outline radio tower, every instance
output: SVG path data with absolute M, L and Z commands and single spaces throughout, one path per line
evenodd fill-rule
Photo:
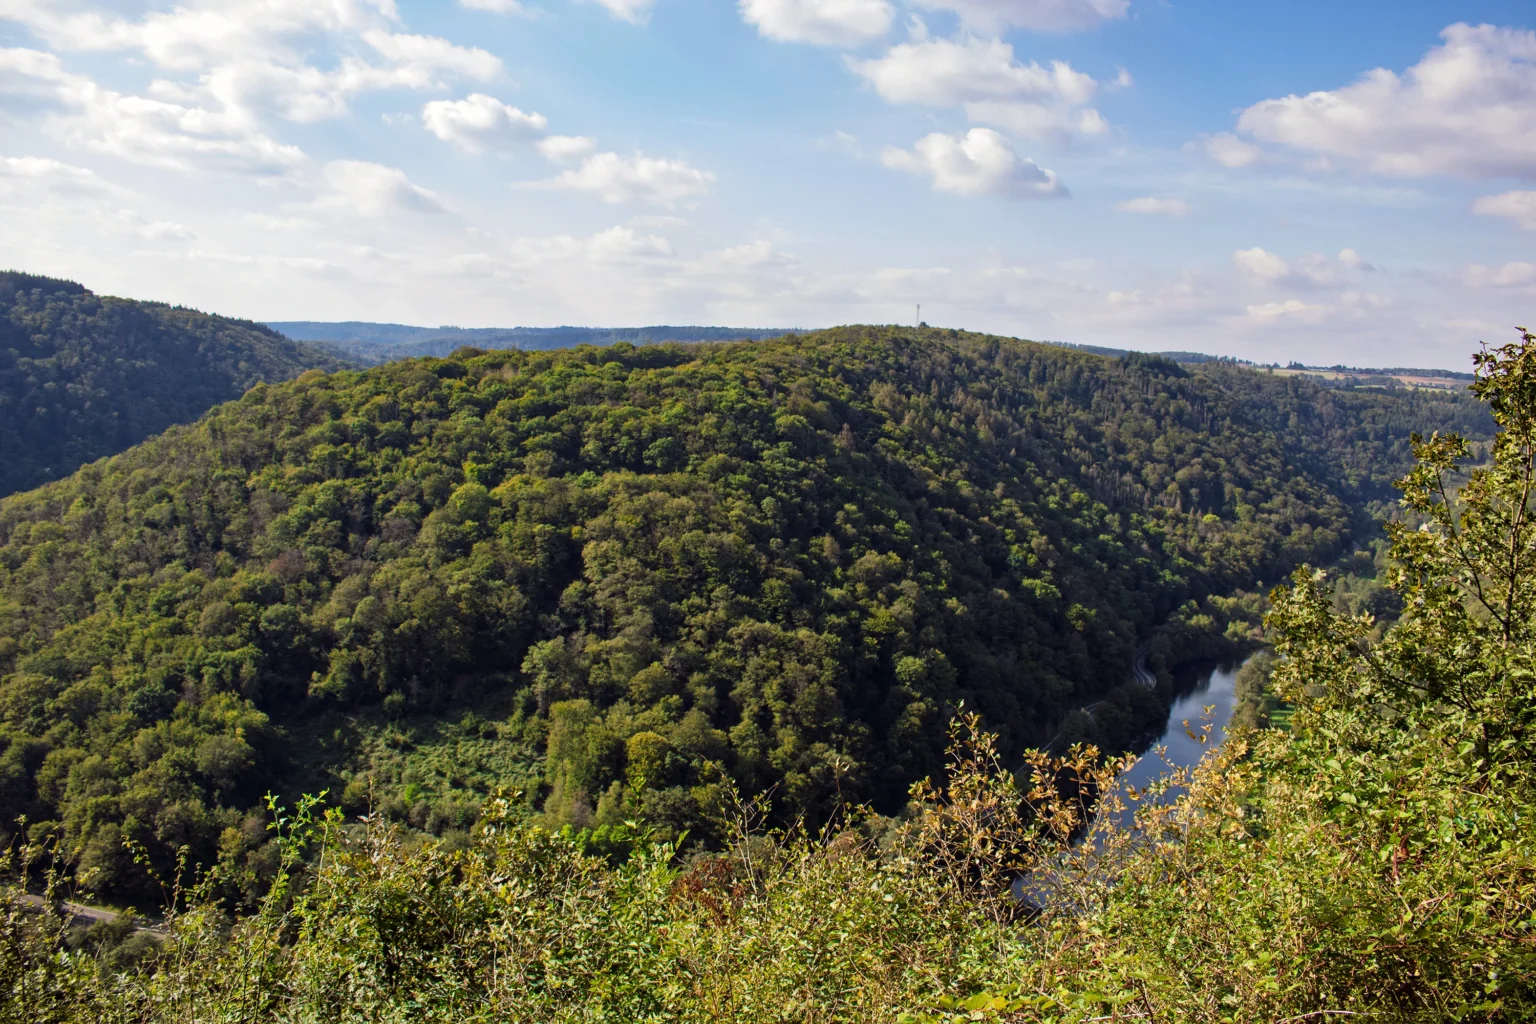
M 915 328 L 921 326 L 921 305 L 919 302 L 916 307 L 916 313 Z

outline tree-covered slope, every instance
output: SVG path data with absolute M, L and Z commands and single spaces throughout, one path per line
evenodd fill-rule
M 136 876 L 120 840 L 134 837 L 162 860 L 182 843 L 200 860 L 247 857 L 264 839 L 250 811 L 269 787 L 332 785 L 412 811 L 470 806 L 497 784 L 518 784 L 554 818 L 582 824 L 640 815 L 665 826 L 697 828 L 722 797 L 721 772 L 786 809 L 815 811 L 837 796 L 899 806 L 910 782 L 938 766 L 946 723 L 962 700 L 1002 733 L 1007 748 L 1046 738 L 1065 712 L 1123 682 L 1137 641 L 1187 601 L 1276 578 L 1297 561 L 1332 559 L 1348 541 L 1359 503 L 1379 496 L 1408 462 L 1407 431 L 1452 425 L 1478 435 L 1487 413 L 1464 397 L 1328 393 L 1303 381 L 1133 357 L 1120 360 L 957 332 L 848 328 L 757 344 L 460 353 L 258 387 L 200 420 L 46 487 L 0 501 L 0 821 L 23 813 L 119 886 Z M 435 760 L 399 771 L 404 752 L 431 739 Z
M 123 450 L 175 424 L 192 421 L 215 405 L 237 397 L 254 383 L 284 381 L 312 368 L 339 369 L 344 363 L 312 347 L 292 342 L 264 326 L 159 304 L 98 296 L 75 283 L 12 272 L 0 272 L 0 453 L 0 496 L 70 474 L 83 464 Z

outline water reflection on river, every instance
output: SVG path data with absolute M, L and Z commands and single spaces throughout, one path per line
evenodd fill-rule
M 1223 743 L 1236 704 L 1235 683 L 1240 664 L 1206 664 L 1183 667 L 1175 673 L 1175 699 L 1162 733 L 1146 747 L 1139 758 L 1121 778 L 1122 783 L 1141 789 L 1177 768 L 1196 766 L 1206 753 Z M 1061 904 L 1058 886 L 1060 880 L 1050 868 L 1043 872 L 1016 878 L 1012 887 L 1015 899 L 1041 907 Z M 1118 818 L 1121 826 L 1131 826 L 1138 804 L 1129 802 Z M 1203 745 L 1197 738 L 1207 722 L 1212 726 Z M 1175 788 L 1166 793 L 1161 799 L 1174 800 L 1182 790 Z M 1096 835 L 1093 849 L 1101 849 L 1102 835 Z
M 1122 778 L 1126 784 L 1142 789 L 1176 767 L 1192 767 L 1198 764 L 1205 753 L 1219 745 L 1225 738 L 1225 729 L 1232 717 L 1235 706 L 1235 680 L 1240 664 L 1207 664 L 1184 668 L 1175 675 L 1176 696 L 1163 731 L 1145 750 L 1141 756 Z M 1196 739 L 1207 722 L 1212 726 L 1207 743 L 1202 744 Z M 1126 824 L 1134 811 L 1134 805 L 1125 811 Z

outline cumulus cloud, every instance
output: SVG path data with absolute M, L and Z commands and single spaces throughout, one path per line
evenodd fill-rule
M 881 57 L 867 60 L 847 59 L 850 70 L 870 83 L 881 97 L 891 102 L 963 108 L 971 121 L 997 124 L 1026 137 L 1064 141 L 1075 135 L 1104 134 L 1109 126 L 1091 105 L 1099 84 L 1091 77 L 1058 60 L 1048 68 L 1033 62 L 1027 65 L 1016 62 L 1012 45 L 997 39 L 965 38 L 960 40 L 934 39 L 898 44 Z
M 537 113 L 527 113 L 486 94 L 475 93 L 459 101 L 442 100 L 429 102 L 423 107 L 422 120 L 426 129 L 439 138 L 473 152 L 488 148 L 503 148 L 537 139 L 544 135 L 548 126 L 547 118 Z
M 854 46 L 885 36 L 890 30 L 894 17 L 894 9 L 888 0 L 739 0 L 739 8 L 745 21 L 755 26 L 763 37 L 786 42 L 801 42 L 834 46 Z
M 1252 165 L 1263 159 L 1262 150 L 1230 133 L 1218 133 L 1199 140 L 1195 145 L 1207 157 L 1218 164 L 1227 168 L 1236 169 Z
M 671 205 L 679 201 L 708 192 L 714 180 L 712 173 L 694 168 L 684 161 L 648 157 L 640 153 L 627 157 L 611 151 L 590 156 L 578 167 L 531 186 L 591 192 L 609 204 L 639 200 L 660 205 Z
M 51 45 L 61 50 L 90 52 L 136 50 L 161 69 L 190 71 L 228 62 L 233 53 L 247 58 L 284 56 L 296 61 L 290 42 L 295 37 L 310 33 L 359 32 L 389 24 L 379 4 L 365 0 L 331 0 L 322 4 L 309 0 L 265 0 L 259 3 L 237 3 L 202 0 L 158 11 L 147 11 L 139 21 L 98 11 L 67 11 L 54 0 L 6 0 L 4 16 L 24 24 Z
M 967 27 L 984 32 L 995 33 L 1011 27 L 1048 32 L 1069 32 L 1092 28 L 1106 21 L 1125 18 L 1130 0 L 914 0 L 918 6 L 954 12 Z
M 596 143 L 593 138 L 582 136 L 572 136 L 557 135 L 544 138 L 537 143 L 537 148 L 544 157 L 554 162 L 565 162 L 586 156 L 596 148 Z
M 1255 247 L 1250 249 L 1235 251 L 1232 258 L 1234 266 L 1240 271 L 1252 277 L 1267 281 L 1280 281 L 1290 276 L 1290 265 L 1281 257 L 1260 247 Z
M 407 71 L 409 84 L 420 81 L 424 85 L 436 81 L 436 73 L 447 72 L 478 80 L 490 80 L 502 72 L 501 60 L 484 49 L 460 46 L 438 37 L 373 30 L 363 34 L 364 40 L 397 69 Z
M 392 0 L 263 0 L 249 3 L 226 0 L 190 0 L 178 6 L 127 16 L 107 10 L 69 10 L 50 0 L 5 0 L 3 14 L 62 52 L 127 52 L 169 75 L 151 80 L 143 95 L 123 94 L 84 75 L 65 72 L 54 54 L 21 50 L 0 51 L 0 107 L 14 114 L 40 116 L 53 134 L 71 143 L 138 162 L 185 169 L 200 167 L 266 174 L 289 172 L 306 161 L 300 148 L 276 141 L 265 126 L 272 118 L 308 123 L 344 115 L 353 96 L 378 89 L 438 89 L 457 79 L 489 80 L 502 74 L 501 61 L 483 49 L 460 46 L 438 37 L 396 31 L 397 14 Z M 316 67 L 309 58 L 327 43 L 335 43 L 340 55 L 330 67 Z
M 1373 265 L 1367 262 L 1352 248 L 1345 248 L 1340 251 L 1337 257 L 1339 264 L 1348 269 L 1370 272 L 1376 269 Z
M 1377 268 L 1364 260 L 1354 248 L 1344 248 L 1333 258 L 1317 253 L 1308 253 L 1291 262 L 1259 246 L 1249 249 L 1235 251 L 1232 256 L 1233 266 L 1248 280 L 1266 285 L 1312 291 L 1319 290 L 1342 292 L 1359 281 L 1359 274 L 1372 272 Z
M 393 0 L 263 0 L 251 3 L 205 0 L 143 14 L 138 20 L 100 12 L 61 12 L 50 0 L 6 0 L 5 16 L 22 23 L 58 50 L 80 52 L 137 52 L 159 70 L 195 74 L 195 81 L 156 80 L 150 88 L 153 98 L 254 120 L 258 115 L 271 114 L 294 121 L 312 121 L 345 114 L 351 97 L 366 91 L 397 88 L 422 89 L 440 87 L 456 77 L 487 81 L 501 74 L 501 60 L 483 49 L 459 46 L 437 37 L 395 32 Z M 332 36 L 348 42 L 334 68 L 320 69 L 305 60 L 317 39 Z M 377 61 L 362 55 L 371 50 Z
M 1266 100 L 1242 112 L 1237 127 L 1257 139 L 1361 163 L 1375 172 L 1396 176 L 1453 175 L 1471 178 L 1515 177 L 1536 180 L 1536 32 L 1482 25 L 1454 24 L 1441 33 L 1443 42 L 1402 75 L 1377 67 L 1346 88 Z
M 934 190 L 968 197 L 988 195 L 1017 198 L 1065 195 L 1065 189 L 1054 172 L 1041 168 L 1031 160 L 1019 157 L 1006 137 L 991 129 L 973 128 L 963 136 L 933 133 L 918 141 L 911 152 L 890 147 L 881 156 L 886 166 L 931 178 Z
M 1123 212 L 1140 214 L 1163 215 L 1177 218 L 1187 216 L 1191 208 L 1185 200 L 1177 198 L 1151 197 L 1138 197 L 1118 203 L 1116 208 Z
M 1523 229 L 1536 231 L 1536 191 L 1510 191 L 1500 194 L 1481 197 L 1473 202 L 1473 212 L 1482 215 L 1507 218 Z
M 340 160 L 325 164 L 322 175 L 330 189 L 315 202 L 318 208 L 346 211 L 368 217 L 378 217 L 401 211 L 431 214 L 446 212 L 446 206 L 436 194 L 411 182 L 405 173 L 397 168 L 364 161 Z
M 276 173 L 291 169 L 305 161 L 300 149 L 278 143 L 238 112 L 225 108 L 210 109 L 166 99 L 124 95 L 103 87 L 87 77 L 67 72 L 55 55 L 27 49 L 0 49 L 0 107 L 14 111 L 47 112 L 55 131 L 73 143 L 134 162 L 177 168 L 199 164 L 255 173 Z

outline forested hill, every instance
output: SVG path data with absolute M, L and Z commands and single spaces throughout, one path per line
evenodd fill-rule
M 1158 358 L 1109 359 L 1041 345 L 935 330 L 847 328 L 755 344 L 586 348 L 559 352 L 475 351 L 259 386 L 200 420 L 49 486 L 0 501 L 0 819 L 58 832 L 109 887 L 141 877 L 121 848 L 124 835 L 142 841 L 162 865 L 185 843 L 196 859 L 241 858 L 265 841 L 253 809 L 268 788 L 346 791 L 354 807 L 372 795 L 436 829 L 499 785 L 513 785 L 554 820 L 585 824 L 633 817 L 699 831 L 723 798 L 718 769 L 787 812 L 816 811 L 838 794 L 892 808 L 939 762 L 946 719 L 963 699 L 1017 748 L 1124 679 L 1137 641 L 1185 602 L 1278 578 L 1298 560 L 1328 561 L 1348 545 L 1358 503 L 1380 497 L 1408 462 L 1407 432 L 1450 427 L 1486 436 L 1487 413 L 1465 396 L 1346 394 L 1224 366 L 1192 371 Z
M 77 283 L 12 272 L 0 272 L 0 453 L 0 496 L 67 475 L 83 464 L 123 450 L 174 424 L 191 422 L 214 405 L 238 397 L 255 382 L 286 380 L 312 368 L 339 369 L 344 361 L 288 339 L 263 326 L 154 303 L 98 296 Z
M 632 343 L 762 340 L 790 333 L 783 328 L 743 328 L 700 326 L 656 326 L 632 328 L 551 327 L 477 328 L 441 327 L 433 328 L 384 323 L 285 321 L 266 324 L 290 338 L 321 343 L 355 360 L 370 365 L 398 359 L 426 356 L 444 357 L 465 345 L 490 350 L 514 348 L 544 350 L 588 344 L 603 345 L 624 341 Z

